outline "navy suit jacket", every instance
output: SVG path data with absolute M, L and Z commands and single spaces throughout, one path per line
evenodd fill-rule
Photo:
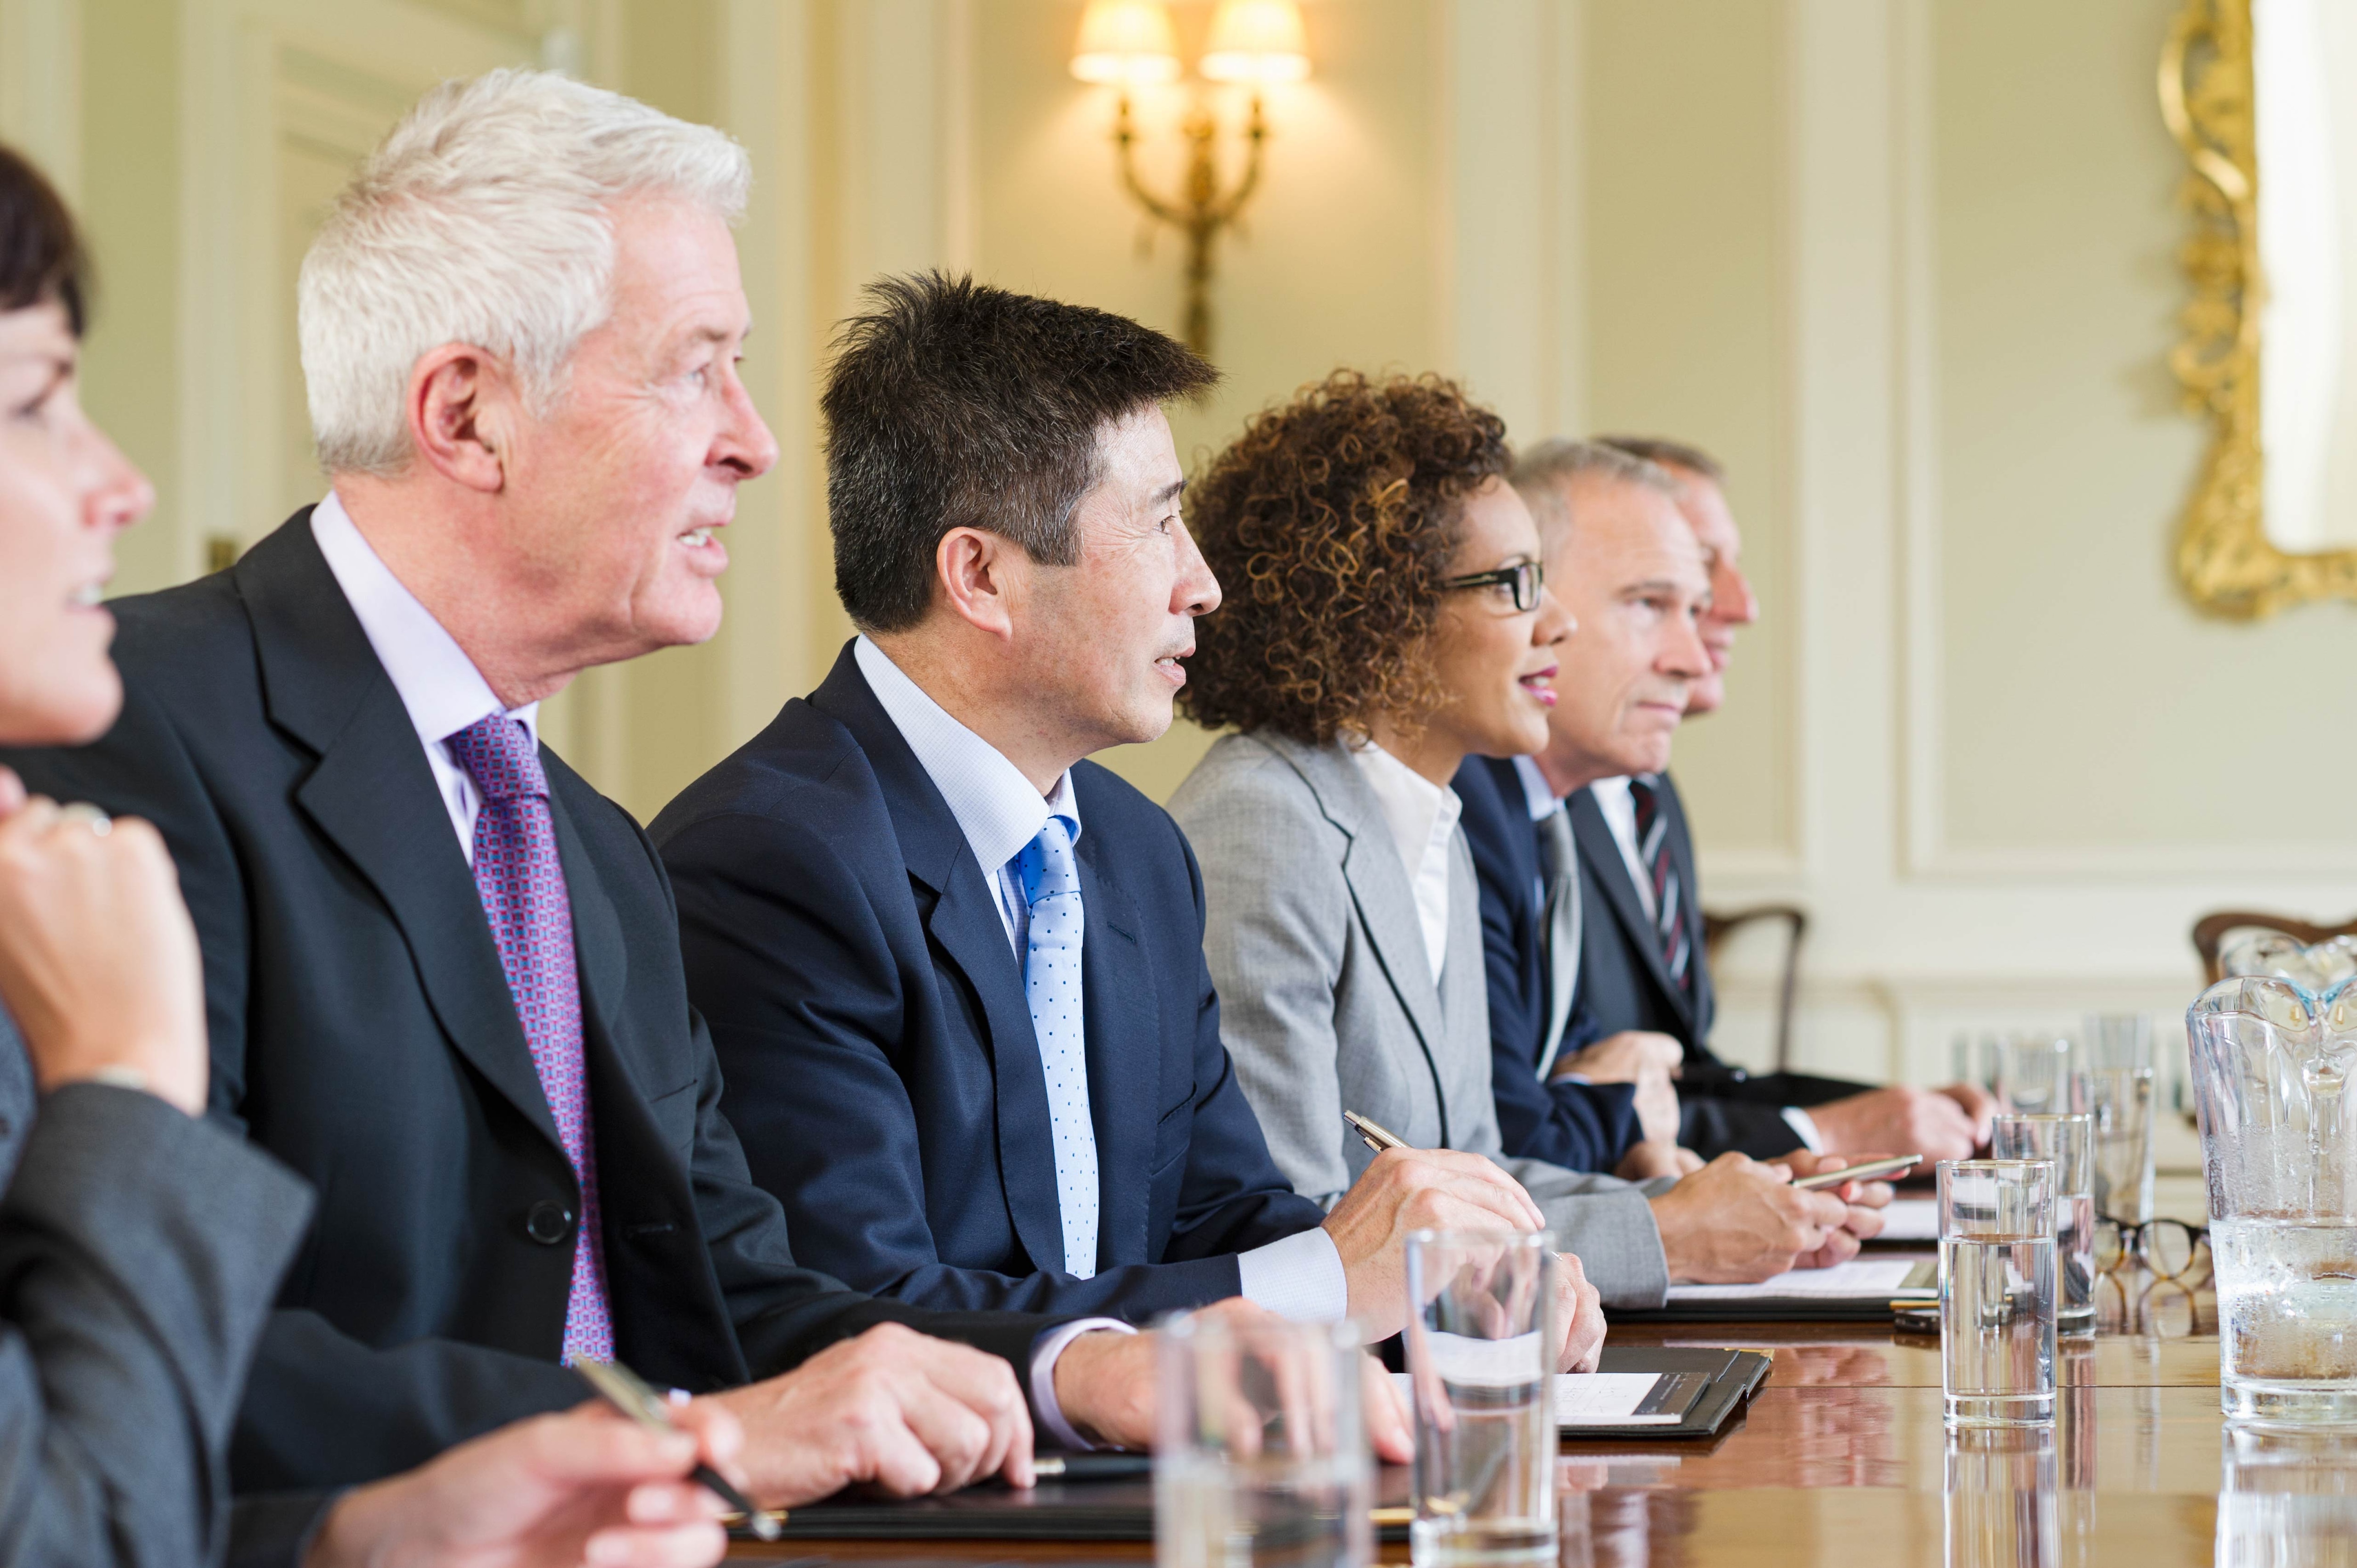
M 1570 816 L 1589 900 L 1583 934 L 1582 995 L 1604 1035 L 1630 1028 L 1661 1032 L 1680 1039 L 1684 1050 L 1680 1142 L 1707 1157 L 1731 1149 L 1764 1158 L 1792 1151 L 1799 1141 L 1781 1108 L 1815 1103 L 1860 1090 L 1867 1085 L 1797 1074 L 1750 1075 L 1718 1058 L 1706 1044 L 1715 1015 L 1715 993 L 1707 961 L 1704 917 L 1690 830 L 1675 784 L 1664 773 L 1659 784 L 1669 852 L 1686 888 L 1685 918 L 1691 947 L 1691 992 L 1673 983 L 1660 942 L 1619 847 L 1590 789 L 1577 790 L 1570 798 Z
M 1632 1085 L 1541 1081 L 1534 1069 L 1544 1050 L 1549 1000 L 1542 850 L 1512 760 L 1474 757 L 1462 765 L 1452 784 L 1462 803 L 1461 825 L 1470 847 L 1480 888 L 1492 1054 L 1492 1087 L 1506 1155 L 1538 1159 L 1576 1170 L 1609 1172 L 1639 1135 Z M 1572 1052 L 1599 1037 L 1592 1015 L 1577 989 L 1562 1049 Z
M 1220 1039 L 1217 1000 L 1202 954 L 1203 890 L 1193 854 L 1168 815 L 1108 770 L 1083 761 L 1072 770 L 1082 829 L 1075 851 L 1086 916 L 1083 974 L 1087 1066 L 1100 1173 L 1099 1273 L 1085 1282 L 1066 1274 L 1046 1090 L 1019 967 L 991 887 L 948 805 L 866 682 L 847 646 L 826 682 L 666 807 L 651 829 L 677 891 L 690 994 L 709 1023 L 726 1079 L 724 1109 L 741 1137 L 755 1179 L 786 1205 L 799 1258 L 880 1294 L 929 1305 L 1105 1313 L 1138 1320 L 1238 1294 L 1237 1252 L 1318 1225 L 1323 1209 L 1296 1193 L 1274 1163 Z

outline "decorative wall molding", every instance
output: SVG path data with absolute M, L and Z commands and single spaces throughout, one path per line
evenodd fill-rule
M 81 196 L 83 43 L 81 0 L 0 0 L 0 139 L 22 151 L 40 166 L 70 204 L 78 204 Z

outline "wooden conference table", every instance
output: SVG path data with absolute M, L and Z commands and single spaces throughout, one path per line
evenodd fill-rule
M 1943 1433 L 1939 1342 L 1868 1325 L 1793 1324 L 1615 1326 L 1613 1343 L 1729 1345 L 1771 1352 L 1774 1371 L 1743 1412 L 1709 1443 L 1565 1444 L 1560 1462 L 1563 1568 L 1636 1568 L 1651 1564 L 1821 1564 L 1861 1568 L 1931 1563 L 1948 1568 L 2208 1564 L 2218 1551 L 2222 1463 L 2214 1305 L 2206 1291 L 2139 1316 L 2112 1298 L 2097 1337 L 2063 1341 L 2061 1412 L 2045 1452 L 1982 1453 Z M 1125 1563 L 1151 1558 L 1146 1543 L 801 1541 L 737 1548 L 735 1557 L 753 1562 L 897 1560 L 909 1564 Z M 2243 1468 L 2236 1490 L 2357 1491 L 2357 1438 L 2348 1438 L 2345 1472 Z M 2260 1552 L 2251 1562 L 2341 1561 Z M 1383 1561 L 1406 1562 L 1405 1544 L 1383 1544 Z M 2235 1506 L 2256 1503 L 2266 1530 L 2269 1498 L 2236 1498 Z

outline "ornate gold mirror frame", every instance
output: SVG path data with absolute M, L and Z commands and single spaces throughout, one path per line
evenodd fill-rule
M 2312 598 L 2357 597 L 2357 550 L 2289 554 L 2268 541 L 2264 523 L 2259 362 L 2265 284 L 2259 263 L 2251 0 L 2187 0 L 2163 49 L 2158 81 L 2163 118 L 2190 161 L 2183 199 L 2193 216 L 2193 232 L 2179 252 L 2192 295 L 2179 315 L 2185 336 L 2169 356 L 2188 411 L 2212 422 L 2212 437 L 2182 522 L 2175 557 L 2179 578 L 2198 607 L 2220 616 L 2255 619 Z

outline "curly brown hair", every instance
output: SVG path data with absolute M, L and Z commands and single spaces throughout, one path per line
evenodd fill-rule
M 1378 712 L 1413 727 L 1446 700 L 1432 665 L 1430 640 L 1467 497 L 1512 467 L 1503 422 L 1438 375 L 1376 377 L 1342 370 L 1257 414 L 1189 490 L 1187 519 L 1225 595 L 1222 608 L 1196 624 L 1197 647 L 1178 700 L 1198 725 L 1272 731 L 1307 744 L 1326 745 L 1340 734 L 1362 737 Z

